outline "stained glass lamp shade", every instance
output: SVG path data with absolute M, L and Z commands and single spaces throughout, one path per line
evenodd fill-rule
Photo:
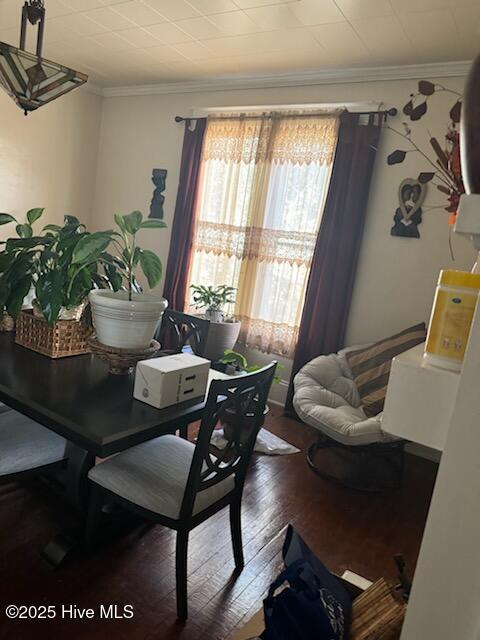
M 30 5 L 25 3 L 22 14 L 21 48 L 0 42 L 0 84 L 26 114 L 36 109 L 83 84 L 87 81 L 88 77 L 84 74 L 42 57 L 43 29 L 45 11 L 42 0 L 30 0 Z M 24 51 L 26 23 L 27 17 L 33 25 L 40 19 L 37 49 L 37 55 Z

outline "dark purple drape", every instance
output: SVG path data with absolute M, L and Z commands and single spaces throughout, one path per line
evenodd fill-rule
M 170 308 L 183 312 L 186 295 L 187 279 L 190 265 L 192 244 L 195 226 L 195 209 L 197 197 L 203 139 L 206 127 L 206 118 L 202 118 L 195 121 L 186 121 L 180 171 L 180 176 L 174 216 L 172 227 L 169 253 L 165 277 L 163 296 L 168 300 Z M 192 131 L 190 125 L 196 125 Z
M 341 116 L 336 150 L 330 183 L 307 286 L 305 301 L 285 409 L 293 413 L 293 378 L 302 366 L 318 355 L 336 352 L 344 346 L 344 339 L 367 208 L 369 190 L 381 128 L 383 115 L 377 114 L 364 115 L 344 112 Z

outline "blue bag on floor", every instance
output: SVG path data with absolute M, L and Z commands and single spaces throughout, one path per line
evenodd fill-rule
M 312 552 L 291 525 L 289 525 L 283 551 L 285 569 L 270 586 L 268 595 L 264 602 L 265 630 L 261 637 L 265 640 L 346 640 L 350 629 L 352 604 L 350 595 L 336 577 L 331 574 Z M 276 595 L 276 592 L 285 583 L 289 584 Z

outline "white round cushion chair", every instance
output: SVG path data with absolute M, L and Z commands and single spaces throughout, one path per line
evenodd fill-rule
M 307 458 L 309 465 L 320 475 L 358 489 L 375 491 L 398 487 L 403 467 L 403 452 L 404 442 L 382 431 L 382 413 L 368 418 L 361 405 L 361 400 L 345 354 L 362 348 L 366 345 L 344 349 L 336 354 L 319 356 L 302 367 L 294 379 L 294 391 L 293 404 L 296 412 L 302 421 L 318 430 L 320 435 L 319 442 L 309 448 Z M 395 469 L 395 478 L 387 479 L 385 475 L 391 475 L 392 461 Z M 320 450 L 328 450 L 328 455 L 324 454 L 320 460 Z

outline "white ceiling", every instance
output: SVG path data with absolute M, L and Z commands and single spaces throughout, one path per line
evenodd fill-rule
M 92 82 L 104 87 L 195 80 L 223 75 L 273 73 L 325 69 L 336 67 L 400 65 L 473 59 L 480 48 L 480 0 L 45 0 L 47 14 L 44 56 L 88 73 Z M 0 40 L 18 45 L 20 13 L 23 0 L 0 0 Z M 33 49 L 33 31 L 28 42 Z

